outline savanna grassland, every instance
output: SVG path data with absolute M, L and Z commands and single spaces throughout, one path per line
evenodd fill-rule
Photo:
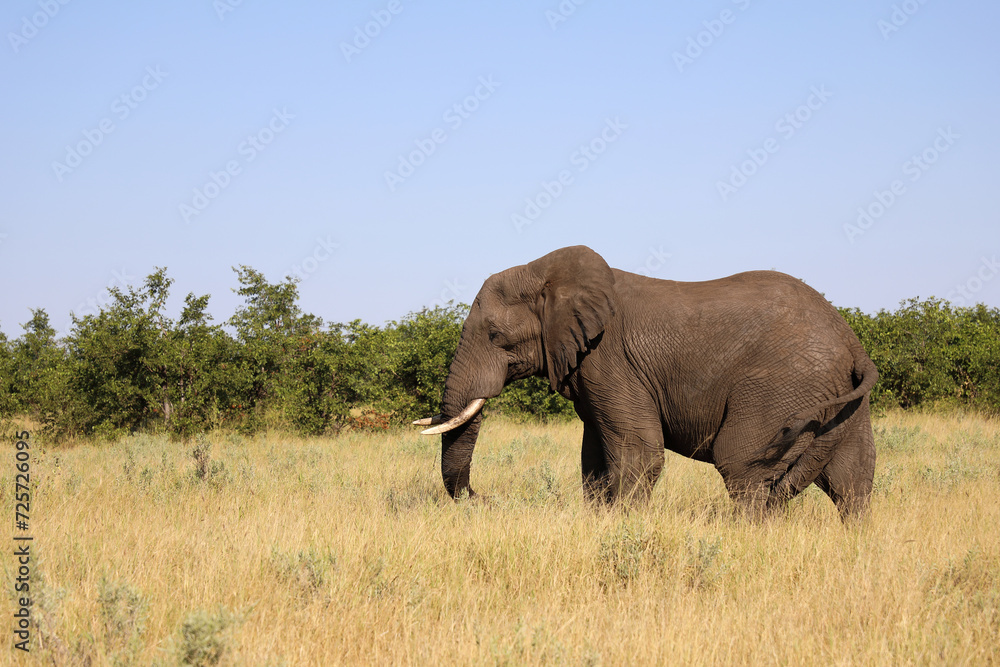
M 103 444 L 32 448 L 32 530 L 34 539 L 32 654 L 4 649 L 0 661 L 39 664 L 573 664 L 997 664 L 1000 655 L 1000 424 L 980 417 L 896 413 L 875 420 L 879 457 L 870 517 L 863 524 L 843 526 L 831 502 L 813 486 L 778 517 L 754 524 L 736 516 L 714 469 L 670 454 L 650 506 L 637 510 L 595 510 L 583 503 L 579 475 L 580 423 L 539 425 L 487 419 L 473 461 L 473 483 L 490 501 L 453 503 L 444 492 L 438 466 L 440 439 L 405 430 L 343 432 L 332 438 L 220 435 L 180 442 L 144 434 Z M 2 473 L 3 511 L 13 517 L 13 447 Z M 13 558 L 7 557 L 1 615 L 11 625 Z

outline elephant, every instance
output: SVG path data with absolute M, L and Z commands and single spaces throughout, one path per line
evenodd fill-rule
M 649 277 L 611 268 L 599 254 L 585 246 L 571 246 L 489 276 L 470 307 L 446 380 L 439 415 L 414 422 L 441 436 L 441 472 L 447 492 L 454 498 L 476 495 L 470 484 L 471 462 L 486 399 L 497 396 L 506 384 L 532 375 L 547 378 L 552 389 L 572 401 L 583 426 L 581 469 L 585 496 L 596 504 L 646 501 L 661 474 L 666 450 L 715 465 L 735 506 L 756 516 L 769 514 L 814 483 L 830 497 L 844 520 L 866 514 L 871 493 L 876 453 L 870 419 L 869 394 L 879 374 L 849 325 L 822 295 L 798 279 L 776 271 L 751 271 L 704 282 L 682 282 Z

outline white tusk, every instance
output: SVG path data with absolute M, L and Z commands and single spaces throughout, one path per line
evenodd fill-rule
M 427 426 L 439 424 L 444 421 L 443 417 L 440 413 L 430 417 L 416 420 L 411 423 L 414 425 L 418 425 Z
M 420 434 L 427 435 L 434 435 L 444 433 L 452 430 L 464 424 L 474 417 L 484 405 L 486 400 L 485 398 L 478 398 L 471 401 L 459 415 L 439 425 L 423 430 Z

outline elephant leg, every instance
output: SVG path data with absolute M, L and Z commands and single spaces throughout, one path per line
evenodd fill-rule
M 876 453 L 870 421 L 868 400 L 866 399 L 847 423 L 841 427 L 845 429 L 831 459 L 816 480 L 816 484 L 831 498 L 845 521 L 858 517 L 863 517 L 867 511 L 873 483 Z
M 591 422 L 585 422 L 581 462 L 586 496 L 592 500 L 602 499 L 611 504 L 622 500 L 639 503 L 647 501 L 662 471 L 664 460 L 664 440 L 658 417 L 636 418 L 634 412 L 627 427 L 617 422 L 613 425 L 597 427 Z
M 743 410 L 735 406 L 729 413 L 713 443 L 713 460 L 716 468 L 723 478 L 730 496 L 737 508 L 750 518 L 761 518 L 772 513 L 801 490 L 796 488 L 779 495 L 774 489 L 774 484 L 788 469 L 790 465 L 806 448 L 813 439 L 812 433 L 802 434 L 779 461 L 760 461 L 756 457 L 769 443 L 782 421 L 767 417 L 758 410 Z
M 662 430 L 657 422 L 656 427 L 637 430 L 623 440 L 620 447 L 624 454 L 618 476 L 619 482 L 617 492 L 612 499 L 622 499 L 633 503 L 644 504 L 648 501 L 663 469 L 665 453 L 664 442 Z
M 581 466 L 585 498 L 589 501 L 595 501 L 604 499 L 609 481 L 610 474 L 599 432 L 597 429 L 585 423 L 582 443 Z

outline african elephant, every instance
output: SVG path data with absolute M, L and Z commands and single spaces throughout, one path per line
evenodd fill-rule
M 445 384 L 441 415 L 413 423 L 433 426 L 422 433 L 442 435 L 442 476 L 452 498 L 467 490 L 471 497 L 470 468 L 486 398 L 497 396 L 507 383 L 530 376 L 547 377 L 553 390 L 573 401 L 583 425 L 582 472 L 585 493 L 594 500 L 646 499 L 662 471 L 665 449 L 715 465 L 736 505 L 754 513 L 767 512 L 815 483 L 834 501 L 843 518 L 865 513 L 872 487 L 875 453 L 868 394 L 878 377 L 877 370 L 847 323 L 819 293 L 793 277 L 775 271 L 752 271 L 702 283 L 660 280 L 610 268 L 601 256 L 583 245 L 559 249 L 532 262 L 489 276 L 472 304 Z

